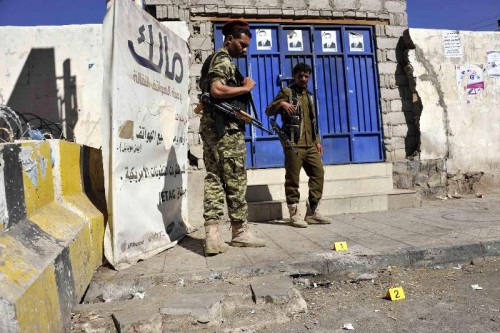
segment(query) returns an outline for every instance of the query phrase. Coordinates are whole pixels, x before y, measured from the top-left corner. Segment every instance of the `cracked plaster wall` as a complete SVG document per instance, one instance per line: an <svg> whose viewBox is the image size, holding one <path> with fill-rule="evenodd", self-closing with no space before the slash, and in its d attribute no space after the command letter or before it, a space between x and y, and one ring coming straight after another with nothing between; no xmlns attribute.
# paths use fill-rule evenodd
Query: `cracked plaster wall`
<svg viewBox="0 0 500 333"><path fill-rule="evenodd" d="M437 160L442 159L445 163L445 169L448 174L448 186L452 185L454 176L464 179L463 175L484 174L483 182L490 186L499 186L500 163L500 77L490 76L487 70L487 51L500 51L500 32L473 32L463 31L459 32L463 57L449 58L444 55L443 30L410 29L411 38L416 48L409 52L409 60L414 69L413 75L416 81L416 89L422 102L422 112L420 118L420 161ZM468 96L463 88L457 80L456 67L465 65L475 65L483 69L484 91L476 96Z"/></svg>

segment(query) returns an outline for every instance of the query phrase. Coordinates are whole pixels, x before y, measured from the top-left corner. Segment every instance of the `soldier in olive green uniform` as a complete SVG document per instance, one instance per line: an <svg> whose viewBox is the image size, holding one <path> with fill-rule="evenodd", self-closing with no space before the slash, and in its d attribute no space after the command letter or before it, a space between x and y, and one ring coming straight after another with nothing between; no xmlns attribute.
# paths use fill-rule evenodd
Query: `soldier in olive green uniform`
<svg viewBox="0 0 500 333"><path fill-rule="evenodd" d="M294 82L290 87L286 87L281 90L266 110L266 114L270 116L281 114L283 125L283 130L299 155L295 154L291 147L282 142L284 148L286 173L285 178L285 193L290 216L290 225L304 228L311 224L326 224L331 223L331 219L322 215L320 211L320 205L323 191L324 177L324 169L321 157L323 150L318 131L313 96L307 89L307 85L311 72L311 66L300 62L293 69ZM298 206L300 197L299 190L299 177L302 166L309 178L309 191L308 199L306 203L307 211L304 219Z"/></svg>
<svg viewBox="0 0 500 333"><path fill-rule="evenodd" d="M210 256L227 251L227 247L221 240L218 228L222 221L224 214L224 200L227 202L229 218L231 222L232 234L231 246L244 247L260 247L265 245L265 241L250 234L248 230L247 219L248 208L246 200L247 177L246 172L246 150L244 138L244 123L236 119L226 118L212 106L206 104L200 122L200 134L203 141L203 155L207 173L205 180L204 193L205 245L205 253ZM247 22L235 20L227 23L222 30L225 37L223 47L208 58L203 65L200 81L201 92L208 93L214 101L221 100L245 110L250 91L254 88L255 82L249 77L243 78L232 61L232 58L243 57L250 42L251 34Z"/></svg>

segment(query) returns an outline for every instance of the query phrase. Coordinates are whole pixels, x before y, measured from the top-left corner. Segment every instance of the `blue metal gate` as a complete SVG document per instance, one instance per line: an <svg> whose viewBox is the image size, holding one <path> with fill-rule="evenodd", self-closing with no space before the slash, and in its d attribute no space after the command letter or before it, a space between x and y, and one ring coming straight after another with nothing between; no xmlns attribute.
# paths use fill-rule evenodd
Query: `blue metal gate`
<svg viewBox="0 0 500 333"><path fill-rule="evenodd" d="M313 69L308 89L314 93L318 112L318 123L324 149L323 160L325 164L341 164L378 162L383 160L382 132L381 128L374 40L372 36L373 28L368 26L299 25L251 24L253 37L246 58L234 60L244 76L250 76L258 83L253 92L258 117L264 125L270 128L265 109L283 85L290 82L292 69L295 64L302 62L309 64ZM247 128L245 139L247 148L247 167L254 168L282 167L284 160L281 145L277 136L268 134L256 128ZM223 45L222 24L215 26L215 43L217 49Z"/></svg>

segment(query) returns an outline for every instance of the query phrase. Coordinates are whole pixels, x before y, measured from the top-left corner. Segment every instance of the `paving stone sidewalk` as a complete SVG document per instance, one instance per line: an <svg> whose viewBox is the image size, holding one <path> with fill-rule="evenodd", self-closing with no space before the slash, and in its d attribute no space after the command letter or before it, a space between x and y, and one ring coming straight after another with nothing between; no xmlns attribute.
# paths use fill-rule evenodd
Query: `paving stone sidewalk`
<svg viewBox="0 0 500 333"><path fill-rule="evenodd" d="M466 260L479 256L500 255L500 193L485 194L482 198L469 198L438 200L424 200L422 207L378 212L337 215L332 216L334 221L331 225L314 225L304 229L298 229L288 226L285 221L275 221L267 223L251 223L250 229L256 236L264 238L268 244L263 248L230 248L228 253L210 257L203 256L203 228L187 236L175 247L125 270L118 272L103 266L96 272L93 282L103 287L106 283L127 285L125 281L140 278L167 281L182 281L186 279L216 279L223 275L249 276L270 273L286 272L290 274L321 273L350 270L362 272L382 266L393 265L409 266L416 265L432 265ZM332 249L333 242L347 241L348 251L337 252ZM222 226L223 240L230 241L229 223Z"/></svg>

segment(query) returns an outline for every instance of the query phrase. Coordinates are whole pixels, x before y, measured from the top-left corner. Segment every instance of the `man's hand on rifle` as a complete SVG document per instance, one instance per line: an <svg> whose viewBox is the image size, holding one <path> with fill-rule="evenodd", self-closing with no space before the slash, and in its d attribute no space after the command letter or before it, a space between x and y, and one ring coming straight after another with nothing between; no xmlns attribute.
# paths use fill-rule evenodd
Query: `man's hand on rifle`
<svg viewBox="0 0 500 333"><path fill-rule="evenodd" d="M296 106L293 105L285 101L281 101L280 104L281 108L287 113L287 115L291 116L295 114L296 112Z"/></svg>

